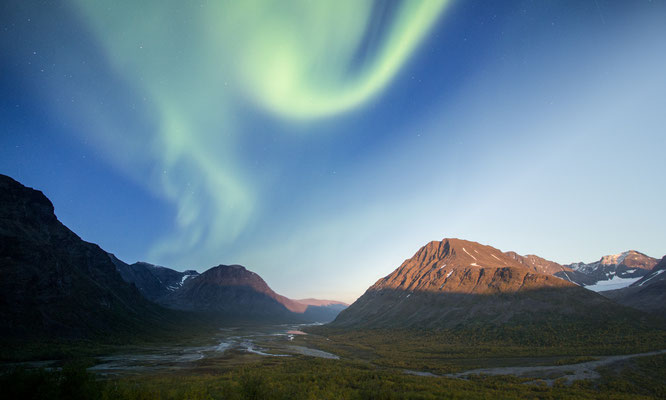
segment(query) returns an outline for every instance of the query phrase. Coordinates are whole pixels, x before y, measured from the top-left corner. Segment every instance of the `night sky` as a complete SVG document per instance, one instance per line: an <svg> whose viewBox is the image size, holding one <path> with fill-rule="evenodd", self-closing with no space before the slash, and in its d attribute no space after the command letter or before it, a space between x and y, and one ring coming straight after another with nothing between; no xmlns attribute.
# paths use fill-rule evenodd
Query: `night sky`
<svg viewBox="0 0 666 400"><path fill-rule="evenodd" d="M43 191L54 204L58 218L79 235L130 263L141 260L174 268L203 270L218 264L240 263L259 274L278 292L293 298L316 297L351 301L430 240L457 237L560 262L595 261L603 255L634 249L659 258L666 252L666 1L472 1L258 1L80 0L58 1L6 0L0 3L0 172Z"/></svg>

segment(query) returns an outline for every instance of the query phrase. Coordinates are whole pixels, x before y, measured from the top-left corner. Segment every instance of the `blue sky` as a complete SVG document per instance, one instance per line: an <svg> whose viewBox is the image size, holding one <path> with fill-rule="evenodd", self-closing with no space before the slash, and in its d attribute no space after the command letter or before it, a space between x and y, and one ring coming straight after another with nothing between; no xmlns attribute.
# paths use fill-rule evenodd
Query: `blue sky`
<svg viewBox="0 0 666 400"><path fill-rule="evenodd" d="M665 171L666 125L666 4L662 1L508 1L495 4L480 1L422 2L242 2L87 2L8 1L0 5L0 172L41 190L53 201L59 219L80 235L129 262L143 260L180 269L192 268L202 271L216 264L240 263L259 273L276 291L291 297L327 297L351 301L430 240L458 237L561 262L588 261L632 248L658 258L666 253Z"/></svg>

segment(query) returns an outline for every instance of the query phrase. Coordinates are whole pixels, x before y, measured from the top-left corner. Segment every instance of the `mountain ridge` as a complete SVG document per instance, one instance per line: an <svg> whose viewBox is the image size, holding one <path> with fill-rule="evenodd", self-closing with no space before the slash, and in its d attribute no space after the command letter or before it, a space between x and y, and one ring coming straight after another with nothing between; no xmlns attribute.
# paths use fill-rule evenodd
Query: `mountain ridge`
<svg viewBox="0 0 666 400"><path fill-rule="evenodd" d="M126 283L120 276L105 251L95 244L84 241L57 219L53 205L47 197L40 191L26 187L8 176L0 175L0 272L4 278L0 282L0 331L3 336L10 337L34 336L82 338L113 332L128 332L144 327L160 325L164 317L162 308L146 300L136 288Z"/></svg>
<svg viewBox="0 0 666 400"><path fill-rule="evenodd" d="M26 187L8 176L0 174L0 272L4 278L0 282L0 337L20 340L31 337L58 339L105 338L114 336L146 334L181 329L178 322L206 325L206 330L210 322L192 313L205 310L190 310L186 313L164 301L200 274L192 270L180 272L143 262L129 265L93 243L86 242L57 219L53 204L41 191ZM272 321L326 321L334 318L340 308L304 304L279 295L268 288L265 292L284 309L269 315ZM230 307L243 305L231 303Z"/></svg>
<svg viewBox="0 0 666 400"><path fill-rule="evenodd" d="M429 242L387 276L381 278L366 291L360 298L341 313L331 325L335 327L364 328L414 327L425 328L451 327L474 323L502 324L518 319L557 320L572 318L584 318L593 312L601 319L614 314L615 305L605 298L564 279L549 274L537 272L523 260L487 245L459 239L444 239Z"/></svg>
<svg viewBox="0 0 666 400"><path fill-rule="evenodd" d="M601 294L615 301L620 304L662 316L666 319L666 256L664 256L649 272L640 279L627 287L620 289L603 292Z"/></svg>
<svg viewBox="0 0 666 400"><path fill-rule="evenodd" d="M645 275L657 264L658 260L635 250L629 250L624 252L612 255L607 255L603 256L597 261L589 263L579 262L568 264L564 266L570 269L574 272L574 282L587 286L595 285L601 282L615 280L638 279ZM582 281L576 282L576 273L585 275L587 277Z"/></svg>
<svg viewBox="0 0 666 400"><path fill-rule="evenodd" d="M266 282L257 274L240 265L226 265L222 264L212 267L200 274L196 270L178 271L140 261L130 265L109 254L124 280L134 284L145 297L165 307L183 311L213 313L222 316L237 318L246 317L252 319L267 317L274 319L284 318L288 320L322 322L327 322L336 317L337 313L346 307L345 303L333 300L310 299L294 300L274 292Z"/></svg>

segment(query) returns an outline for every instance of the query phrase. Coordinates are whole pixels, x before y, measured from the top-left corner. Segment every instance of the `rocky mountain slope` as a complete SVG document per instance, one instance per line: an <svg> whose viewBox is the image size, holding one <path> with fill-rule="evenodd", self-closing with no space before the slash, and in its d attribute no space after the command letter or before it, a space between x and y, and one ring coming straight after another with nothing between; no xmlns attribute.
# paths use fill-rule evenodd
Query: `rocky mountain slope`
<svg viewBox="0 0 666 400"><path fill-rule="evenodd" d="M134 284L144 297L154 302L158 302L170 293L181 288L186 280L199 275L198 271L190 270L179 272L172 269L143 262L138 262L130 265L120 260L112 254L108 254L121 276L126 282Z"/></svg>
<svg viewBox="0 0 666 400"><path fill-rule="evenodd" d="M589 285L596 283L595 279L573 269L535 255L530 255L522 256L512 251L503 253L506 255L522 264L537 273L552 275L577 284L582 286Z"/></svg>
<svg viewBox="0 0 666 400"><path fill-rule="evenodd" d="M550 317L561 318L585 317L591 313L600 318L613 313L614 305L606 299L573 283L546 273L524 259L478 243L456 239L446 239L428 243L389 275L377 281L354 303L337 317L332 326L345 327L451 327L474 322L501 324L512 320L531 319L535 321Z"/></svg>
<svg viewBox="0 0 666 400"><path fill-rule="evenodd" d="M259 275L238 265L227 266L221 265L212 268L202 274L192 270L180 272L172 269L143 262L138 262L130 265L109 254L110 258L123 279L127 282L135 285L146 298L165 307L178 310L212 313L229 318L258 320L269 317L273 321L279 320L305 322L330 322L348 305L339 301L312 299L293 300L275 293Z"/></svg>
<svg viewBox="0 0 666 400"><path fill-rule="evenodd" d="M507 256L513 259L536 273L551 275L554 275L559 272L571 272L572 270L557 263L540 257L535 255L529 255L523 256L511 251L503 253Z"/></svg>
<svg viewBox="0 0 666 400"><path fill-rule="evenodd" d="M646 275L626 288L611 291L599 292L603 295L615 301L620 304L648 312L660 315L666 318L666 255Z"/></svg>
<svg viewBox="0 0 666 400"><path fill-rule="evenodd" d="M52 203L39 191L26 187L6 176L0 174L0 272L3 278L0 282L0 337L18 339L41 338L45 339L109 337L178 329L179 321L200 321L191 313L176 312L167 309L210 312L254 319L265 317L273 322L307 321L331 321L341 309L335 304L311 304L286 298L273 292L259 276L240 267L219 266L208 271L200 277L196 271L180 272L146 263L127 264L93 244L84 241L60 222L55 215Z"/></svg>
<svg viewBox="0 0 666 400"><path fill-rule="evenodd" d="M577 273L573 275L568 274L572 281L584 286L589 286L588 289L599 291L608 290L619 287L627 286L644 276L657 264L658 260L641 253L633 250L614 255L608 255L595 262L588 263L579 262L563 266ZM557 274L559 277L563 274Z"/></svg>
<svg viewBox="0 0 666 400"><path fill-rule="evenodd" d="M190 311L202 311L222 315L226 317L288 321L311 322L327 322L335 318L340 311L340 307L330 307L334 304L339 302L311 299L307 301L292 300L273 291L259 275L239 265L219 265L208 270L200 275L184 280L182 287L172 291L164 297L159 299L160 303L171 308Z"/></svg>
<svg viewBox="0 0 666 400"><path fill-rule="evenodd" d="M143 262L138 262L130 265L109 254L110 258L125 281L135 285L144 296L154 302L171 309L210 313L227 318L258 320L268 318L272 321L325 322L332 321L347 305L339 301L313 299L293 300L274 292L259 275L238 265L218 265L201 274L193 270L179 272L166 267L158 266Z"/></svg>
<svg viewBox="0 0 666 400"><path fill-rule="evenodd" d="M64 337L79 338L112 333L135 332L140 328L157 324L162 317L162 309L146 300L137 289L125 282L120 276L105 251L94 244L83 241L56 218L53 205L42 192L28 188L6 176L0 174L0 293L0 334L4 337Z"/></svg>
<svg viewBox="0 0 666 400"><path fill-rule="evenodd" d="M214 311L232 315L240 314L258 316L287 315L291 312L303 313L307 306L296 302L274 292L259 275L246 269L239 265L219 265L208 270L195 279L187 280L181 289L172 293L163 301L175 308L186 310Z"/></svg>
<svg viewBox="0 0 666 400"><path fill-rule="evenodd" d="M513 251L503 253L537 273L550 274L585 287L590 290L598 292L629 286L649 272L652 267L656 264L657 260L634 250L630 250L619 254L603 256L600 260L592 263L586 263L580 262L567 265L561 265L534 255L521 256Z"/></svg>

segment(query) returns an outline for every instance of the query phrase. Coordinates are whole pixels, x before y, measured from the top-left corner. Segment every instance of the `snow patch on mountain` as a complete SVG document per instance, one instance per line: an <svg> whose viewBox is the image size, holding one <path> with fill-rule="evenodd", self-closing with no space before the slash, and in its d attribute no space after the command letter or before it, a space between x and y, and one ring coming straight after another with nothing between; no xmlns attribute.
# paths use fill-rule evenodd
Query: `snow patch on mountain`
<svg viewBox="0 0 666 400"><path fill-rule="evenodd" d="M659 275L664 272L666 271L666 270L659 270L655 272L653 276L649 277L649 278L639 284L639 286L641 286Z"/></svg>
<svg viewBox="0 0 666 400"><path fill-rule="evenodd" d="M610 290L621 289L628 286L642 278L641 277L633 278L621 278L617 276L612 276L614 277L608 280L600 281L593 285L584 286L586 289L598 292Z"/></svg>
<svg viewBox="0 0 666 400"><path fill-rule="evenodd" d="M472 255L463 247L462 250L467 254L476 260L476 259L477 258Z"/></svg>

